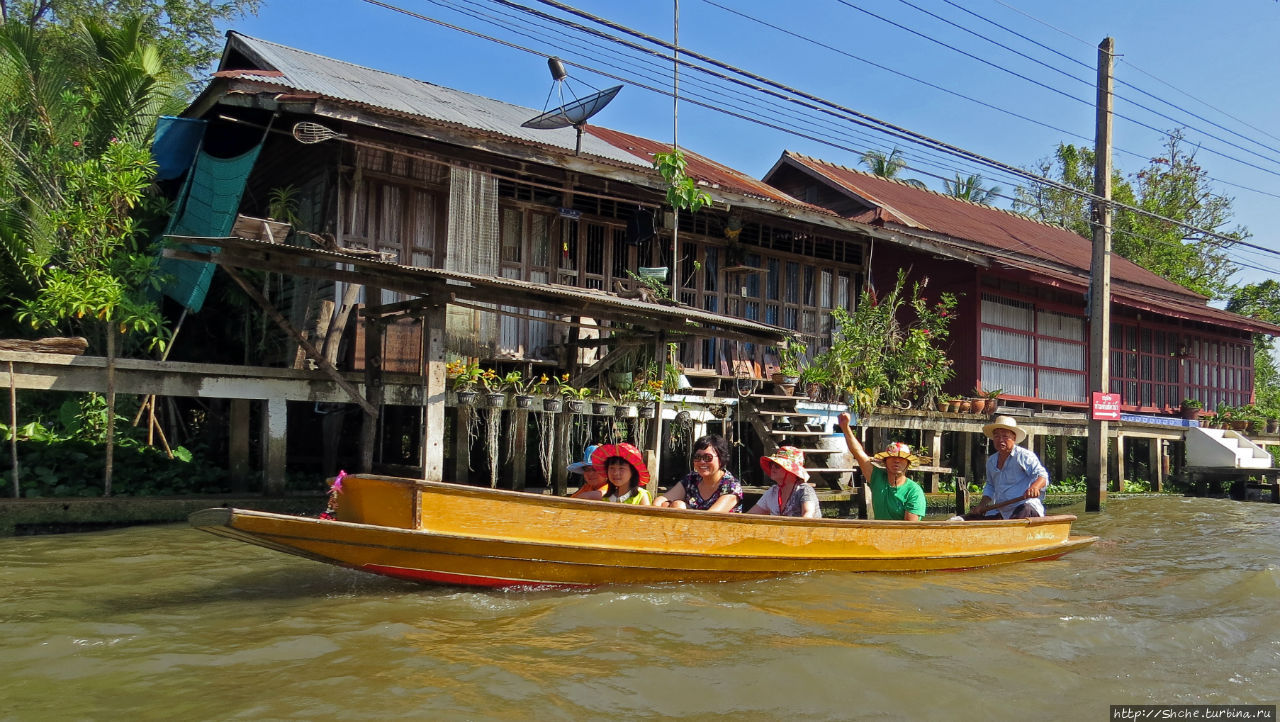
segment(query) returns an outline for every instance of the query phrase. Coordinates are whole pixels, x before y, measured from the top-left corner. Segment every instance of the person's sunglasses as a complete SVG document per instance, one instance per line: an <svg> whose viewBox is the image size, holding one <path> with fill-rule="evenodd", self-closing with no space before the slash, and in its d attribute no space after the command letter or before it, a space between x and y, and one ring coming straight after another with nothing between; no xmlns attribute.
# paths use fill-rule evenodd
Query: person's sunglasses
<svg viewBox="0 0 1280 722"><path fill-rule="evenodd" d="M711 454L697 454L692 457L693 461L698 462L702 462L709 463L715 460L717 458Z"/></svg>

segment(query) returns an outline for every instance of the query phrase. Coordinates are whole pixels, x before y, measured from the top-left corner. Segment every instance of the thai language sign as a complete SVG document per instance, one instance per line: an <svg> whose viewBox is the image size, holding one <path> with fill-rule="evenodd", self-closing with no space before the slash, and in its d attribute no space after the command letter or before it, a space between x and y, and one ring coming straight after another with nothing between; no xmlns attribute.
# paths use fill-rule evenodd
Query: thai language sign
<svg viewBox="0 0 1280 722"><path fill-rule="evenodd" d="M1092 392L1091 418L1095 420L1116 421L1121 419L1120 404L1120 394L1114 393Z"/></svg>

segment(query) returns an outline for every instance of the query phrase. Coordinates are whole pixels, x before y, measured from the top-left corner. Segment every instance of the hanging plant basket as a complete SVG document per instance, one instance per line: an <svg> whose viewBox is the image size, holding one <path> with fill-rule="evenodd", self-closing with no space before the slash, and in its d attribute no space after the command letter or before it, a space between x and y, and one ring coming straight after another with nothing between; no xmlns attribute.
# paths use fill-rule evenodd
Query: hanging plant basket
<svg viewBox="0 0 1280 722"><path fill-rule="evenodd" d="M566 401L567 408L569 412L577 414L583 413L586 409L586 401L579 399L570 399Z"/></svg>
<svg viewBox="0 0 1280 722"><path fill-rule="evenodd" d="M456 391L457 397L457 404L460 406L469 406L474 404L478 392L471 390Z"/></svg>
<svg viewBox="0 0 1280 722"><path fill-rule="evenodd" d="M487 406L491 408L505 408L506 396L504 393L495 392L486 393L486 398Z"/></svg>
<svg viewBox="0 0 1280 722"><path fill-rule="evenodd" d="M656 406L652 404L646 404L638 408L638 418L653 419L656 415Z"/></svg>
<svg viewBox="0 0 1280 722"><path fill-rule="evenodd" d="M543 398L543 410L547 412L558 413L562 411L564 403L563 399L551 397Z"/></svg>
<svg viewBox="0 0 1280 722"><path fill-rule="evenodd" d="M526 395L523 394L515 396L516 409L528 409L532 407L534 399L533 395Z"/></svg>
<svg viewBox="0 0 1280 722"><path fill-rule="evenodd" d="M593 415L608 415L610 411L610 404L607 402L596 401L591 403Z"/></svg>
<svg viewBox="0 0 1280 722"><path fill-rule="evenodd" d="M614 413L616 418L635 418L639 414L636 406L629 404L621 404L614 407Z"/></svg>

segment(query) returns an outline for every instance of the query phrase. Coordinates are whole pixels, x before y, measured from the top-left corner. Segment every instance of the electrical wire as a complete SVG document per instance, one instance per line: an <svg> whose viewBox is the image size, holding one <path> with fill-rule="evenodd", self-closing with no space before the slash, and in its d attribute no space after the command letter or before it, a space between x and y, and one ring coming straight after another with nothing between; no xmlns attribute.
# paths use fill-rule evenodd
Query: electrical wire
<svg viewBox="0 0 1280 722"><path fill-rule="evenodd" d="M493 41L506 46L536 55L544 55L541 52L482 34L476 31L464 28L400 8L378 0L364 0L366 2L399 12L480 38ZM1194 227L1176 220L1167 218L1136 208L1112 202L1113 207L1121 208L1144 215L1159 219L1190 231L1204 235L1208 238L1214 238L1227 243L1241 243L1236 239L1207 230ZM829 145L830 141L817 138L801 133L797 133L794 129L781 127L774 124L764 123L757 119L726 111L707 103L694 103L719 112L725 112L729 115L760 124L795 135L808 138ZM1042 180L1041 186L1058 187L1084 199L1093 200L1099 200L1093 195L1047 179L1043 179L1020 169L1013 169L1018 171L1018 176ZM572 64L602 75L627 82L632 81L577 63ZM670 94L660 88L641 85L640 87L662 94ZM1280 256L1280 252L1255 246L1258 250ZM857 153L855 149L846 147L842 149ZM998 166L1009 167L1004 164L994 161ZM549 1L545 4L559 5ZM692 66L696 69L702 69L697 66ZM687 52L686 48L681 52ZM1009 196L998 196L1004 198Z"/></svg>

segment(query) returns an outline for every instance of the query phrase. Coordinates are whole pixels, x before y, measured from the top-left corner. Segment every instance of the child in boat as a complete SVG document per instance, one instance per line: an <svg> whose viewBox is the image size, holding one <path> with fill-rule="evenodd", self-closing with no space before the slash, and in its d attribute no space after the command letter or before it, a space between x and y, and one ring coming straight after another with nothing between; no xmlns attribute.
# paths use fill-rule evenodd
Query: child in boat
<svg viewBox="0 0 1280 722"><path fill-rule="evenodd" d="M858 463L871 492L875 520L896 520L917 521L923 518L926 510L926 499L922 488L915 482L905 477L910 466L926 463L928 459L912 453L910 446L900 442L890 443L884 450L873 457L884 462L884 468L875 467L859 441L849 428L850 418L849 413L841 413L838 418L848 449Z"/></svg>
<svg viewBox="0 0 1280 722"><path fill-rule="evenodd" d="M640 452L634 445L625 443L600 445L593 451L591 461L593 467L604 469L607 482L602 490L603 500L636 505L652 505L651 493L645 487L651 478Z"/></svg>
<svg viewBox="0 0 1280 722"><path fill-rule="evenodd" d="M603 496L603 490L607 484L607 480L603 467L598 467L592 464L592 454L599 447L595 445L588 445L585 450L583 461L567 465L567 471L571 474L579 474L583 475L583 481L579 489L569 496L573 498L600 500Z"/></svg>
<svg viewBox="0 0 1280 722"><path fill-rule="evenodd" d="M804 466L804 453L795 447L782 446L773 455L760 458L760 464L767 477L775 483L747 513L809 518L822 518L815 487L808 483L808 473Z"/></svg>

